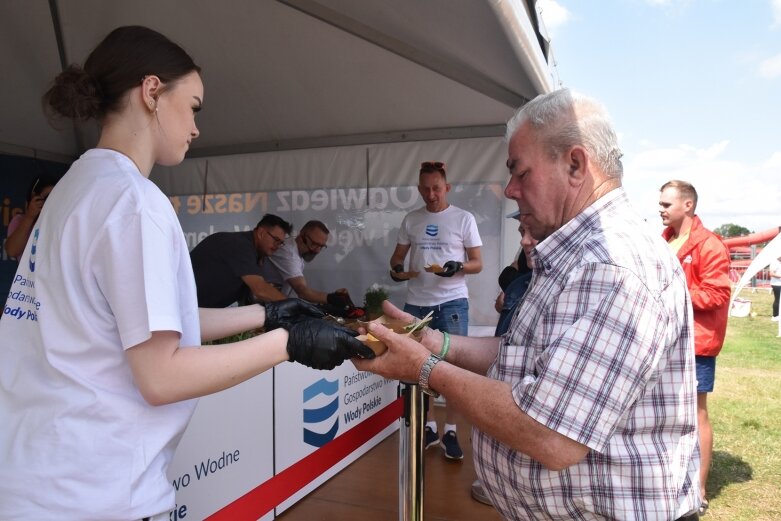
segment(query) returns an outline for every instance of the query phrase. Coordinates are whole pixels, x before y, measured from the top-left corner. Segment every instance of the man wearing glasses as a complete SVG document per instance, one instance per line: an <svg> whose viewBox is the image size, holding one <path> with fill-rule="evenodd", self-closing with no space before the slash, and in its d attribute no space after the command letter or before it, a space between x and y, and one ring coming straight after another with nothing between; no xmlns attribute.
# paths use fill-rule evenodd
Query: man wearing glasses
<svg viewBox="0 0 781 521"><path fill-rule="evenodd" d="M264 279L261 267L265 260L281 247L293 227L287 222L274 214L265 214L253 231L237 232L218 232L207 237L196 246L190 253L196 282L199 307L225 308L235 302L242 304L253 302L268 302L286 299L285 295Z"/></svg>
<svg viewBox="0 0 781 521"><path fill-rule="evenodd" d="M303 273L304 264L310 262L322 251L327 248L327 241L330 233L325 224L317 220L310 220L302 227L298 236L288 238L274 254L269 257L268 262L264 263L262 272L265 280L278 288L287 297L296 297L317 304L325 304L330 311L340 316L351 313L355 308L346 289L342 288L330 293L319 291L308 285Z"/></svg>

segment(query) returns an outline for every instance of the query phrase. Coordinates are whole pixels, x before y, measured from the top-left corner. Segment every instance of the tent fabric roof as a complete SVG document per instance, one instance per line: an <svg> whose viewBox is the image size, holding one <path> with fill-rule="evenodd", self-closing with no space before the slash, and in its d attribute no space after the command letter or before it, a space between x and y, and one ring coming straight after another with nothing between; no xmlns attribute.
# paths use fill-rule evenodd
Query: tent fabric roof
<svg viewBox="0 0 781 521"><path fill-rule="evenodd" d="M546 60L547 47L530 0L237 0L222 3L211 0L166 1L148 0L4 0L0 5L0 59L6 80L0 83L0 152L65 160L73 159L97 140L96 125L75 126L64 121L57 130L45 120L39 98L62 67L57 32L60 28L64 62L82 64L90 50L115 26L137 24L153 27L183 46L201 67L205 86L204 109L197 117L202 136L192 144L190 158L278 150L367 143L502 135L504 122L523 101L554 88L554 72Z"/></svg>

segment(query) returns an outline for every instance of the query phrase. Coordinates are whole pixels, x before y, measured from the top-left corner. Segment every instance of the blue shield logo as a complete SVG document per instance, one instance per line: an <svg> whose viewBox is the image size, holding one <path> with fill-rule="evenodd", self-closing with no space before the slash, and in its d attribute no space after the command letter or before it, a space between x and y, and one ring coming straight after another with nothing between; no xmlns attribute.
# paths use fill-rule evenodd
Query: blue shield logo
<svg viewBox="0 0 781 521"><path fill-rule="evenodd" d="M431 237L436 237L438 233L438 225L430 224L432 225L427 225L425 230L425 234Z"/></svg>
<svg viewBox="0 0 781 521"><path fill-rule="evenodd" d="M334 439L339 428L338 405L338 393L339 387L338 380L331 381L323 378L303 390L303 402L305 407L303 411L303 421L305 425L303 433L303 439L306 444L316 447L320 447ZM333 396L332 400L325 405L314 408L306 408L306 404L313 401L320 395L327 397ZM306 426L311 426L318 430L311 430Z"/></svg>

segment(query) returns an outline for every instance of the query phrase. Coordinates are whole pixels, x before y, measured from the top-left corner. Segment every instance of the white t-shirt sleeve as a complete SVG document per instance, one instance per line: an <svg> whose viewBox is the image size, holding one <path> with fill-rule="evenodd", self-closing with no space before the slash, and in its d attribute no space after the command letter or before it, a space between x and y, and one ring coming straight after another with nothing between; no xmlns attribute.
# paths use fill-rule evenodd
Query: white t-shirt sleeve
<svg viewBox="0 0 781 521"><path fill-rule="evenodd" d="M480 247L482 244L477 225L473 215L469 212L465 212L467 217L464 222L465 226L464 235L464 247L469 248Z"/></svg>
<svg viewBox="0 0 781 521"><path fill-rule="evenodd" d="M268 259L277 270L282 281L285 282L292 278L303 276L303 272L301 258L298 254L296 243L293 240L287 243Z"/></svg>
<svg viewBox="0 0 781 521"><path fill-rule="evenodd" d="M149 339L153 331L173 330L182 333L177 273L183 267L179 265L181 242L169 219L143 207L138 213L130 214L102 228L103 240L98 241L100 248L93 256L94 273L98 284L115 318L123 349L127 349Z"/></svg>

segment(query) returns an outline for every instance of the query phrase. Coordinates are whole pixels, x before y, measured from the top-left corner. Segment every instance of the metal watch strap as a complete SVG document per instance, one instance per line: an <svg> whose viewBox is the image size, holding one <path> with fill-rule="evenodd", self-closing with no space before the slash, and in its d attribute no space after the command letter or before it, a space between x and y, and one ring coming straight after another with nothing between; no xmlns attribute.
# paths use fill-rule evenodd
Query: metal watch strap
<svg viewBox="0 0 781 521"><path fill-rule="evenodd" d="M440 394L429 387L429 377L435 365L442 360L440 357L435 354L430 354L421 368L418 380L421 390L424 393L435 398Z"/></svg>

